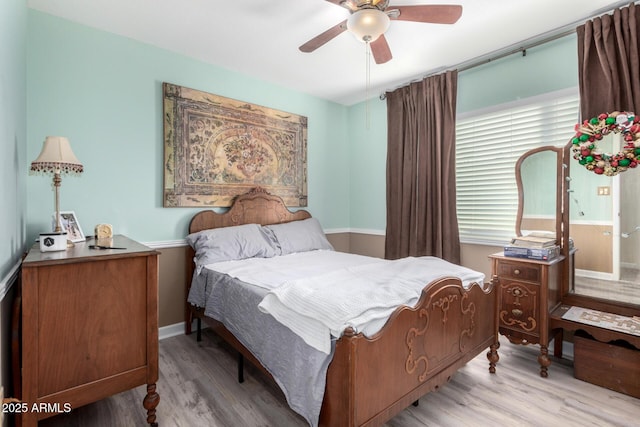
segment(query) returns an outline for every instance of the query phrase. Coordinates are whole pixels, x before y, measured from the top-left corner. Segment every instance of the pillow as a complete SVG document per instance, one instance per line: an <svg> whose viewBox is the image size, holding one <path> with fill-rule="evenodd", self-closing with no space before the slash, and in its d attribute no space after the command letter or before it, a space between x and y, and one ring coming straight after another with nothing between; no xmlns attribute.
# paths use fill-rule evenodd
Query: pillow
<svg viewBox="0 0 640 427"><path fill-rule="evenodd" d="M256 257L272 257L278 255L279 251L273 238L257 224L247 224L243 225L205 230L188 235L186 239L189 245L196 251L196 263L200 266L218 262Z"/></svg>
<svg viewBox="0 0 640 427"><path fill-rule="evenodd" d="M272 232L281 250L281 254L284 255L296 252L302 252L320 249L335 250L327 239L317 219L313 218L308 219L279 224L268 225L264 227Z"/></svg>

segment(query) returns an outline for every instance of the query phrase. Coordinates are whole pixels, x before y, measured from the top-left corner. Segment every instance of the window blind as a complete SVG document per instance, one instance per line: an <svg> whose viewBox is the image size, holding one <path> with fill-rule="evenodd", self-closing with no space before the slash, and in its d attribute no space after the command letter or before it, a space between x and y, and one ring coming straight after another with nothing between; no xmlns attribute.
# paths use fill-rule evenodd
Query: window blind
<svg viewBox="0 0 640 427"><path fill-rule="evenodd" d="M576 90L523 100L497 107L488 112L470 113L458 118L456 126L456 175L457 211L461 241L503 245L514 237L518 198L515 176L515 164L520 156L530 149L542 146L564 146L575 133L574 128L579 119L579 96Z"/></svg>

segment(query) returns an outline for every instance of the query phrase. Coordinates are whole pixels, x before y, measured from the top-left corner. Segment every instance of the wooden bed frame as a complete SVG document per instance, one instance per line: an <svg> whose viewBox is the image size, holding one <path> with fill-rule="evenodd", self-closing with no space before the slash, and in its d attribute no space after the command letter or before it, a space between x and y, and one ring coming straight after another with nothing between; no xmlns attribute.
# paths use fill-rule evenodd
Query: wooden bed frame
<svg viewBox="0 0 640 427"><path fill-rule="evenodd" d="M404 306L398 308L381 331L369 339L348 329L337 342L334 356L327 373L327 383L320 418L320 425L345 427L366 426L380 426L424 395L446 383L460 367L488 348L489 372L494 373L498 358L498 331L496 314L497 296L494 285L490 282L487 291L474 284L468 291L464 289L460 280L453 278L444 278L427 285L416 307L412 308ZM252 223L264 225L294 221L312 217L306 210L289 211L279 197L271 195L260 187L236 198L232 207L226 213L220 214L208 210L194 215L189 227L189 233L215 228ZM186 303L186 333L190 335L193 318L201 319L244 356L269 376L268 372L246 348L219 322L203 315L203 311ZM188 248L186 285L188 294L193 272L193 250Z"/></svg>

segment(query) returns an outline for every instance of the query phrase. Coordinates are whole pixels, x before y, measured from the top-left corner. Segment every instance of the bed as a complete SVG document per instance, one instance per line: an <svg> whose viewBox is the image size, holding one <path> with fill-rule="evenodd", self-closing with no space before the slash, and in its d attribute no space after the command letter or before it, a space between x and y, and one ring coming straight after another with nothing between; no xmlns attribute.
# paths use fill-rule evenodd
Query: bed
<svg viewBox="0 0 640 427"><path fill-rule="evenodd" d="M429 283L421 284L416 304L395 306L390 314L368 335L349 325L325 346L322 341L317 346L286 327L261 305L274 290L260 288L240 276L224 272L225 265L235 272L235 261L213 263L199 258L200 250L188 247L186 287L187 299L185 314L186 333L191 335L193 319L197 319L198 335L201 320L239 352L241 361L246 358L278 383L283 390L292 409L306 418L310 425L350 427L381 425L427 393L435 390L448 381L460 367L488 348L489 373L494 373L499 358L496 310L497 294L492 283L465 283L459 278L444 274ZM225 231L247 225L276 230L279 225L300 226L313 220L311 214L306 210L289 211L281 199L258 187L236 198L228 212L201 211L190 221L189 236L199 236L212 230ZM294 262L287 261L288 257L318 256L336 260L337 266L352 259L379 273L387 261L381 260L370 263L356 255L338 254L319 249L312 254L293 253L267 260L272 254L258 253L253 270L259 269L268 262L307 266L306 257ZM310 390L293 390L292 381L299 381L301 376ZM205 291L211 294L207 303L200 302L204 295ZM272 269L282 268L277 264Z"/></svg>

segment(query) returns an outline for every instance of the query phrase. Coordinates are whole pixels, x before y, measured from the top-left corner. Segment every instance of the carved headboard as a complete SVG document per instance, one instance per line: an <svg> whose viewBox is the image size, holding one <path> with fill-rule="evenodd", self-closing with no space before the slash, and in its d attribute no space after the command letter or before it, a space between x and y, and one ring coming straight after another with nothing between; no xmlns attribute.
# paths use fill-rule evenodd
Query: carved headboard
<svg viewBox="0 0 640 427"><path fill-rule="evenodd" d="M271 194L261 187L257 187L244 194L239 195L234 199L233 204L229 210L220 214L210 210L197 213L192 219L189 226L189 233L193 233L204 230L216 228L240 225L253 223L264 225L282 223L310 218L311 214L305 210L300 210L293 212L288 209L280 197Z"/></svg>
<svg viewBox="0 0 640 427"><path fill-rule="evenodd" d="M248 192L240 195L235 198L231 207L228 211L220 214L210 210L200 212L194 215L189 226L189 234L204 230L239 225L254 223L263 225L283 223L310 218L311 214L305 210L299 210L295 212L290 212L280 197L271 194L261 187L256 187ZM185 288L185 330L187 334L191 334L192 313L186 300L186 296L188 296L195 267L193 260L195 253L191 247L187 245Z"/></svg>

